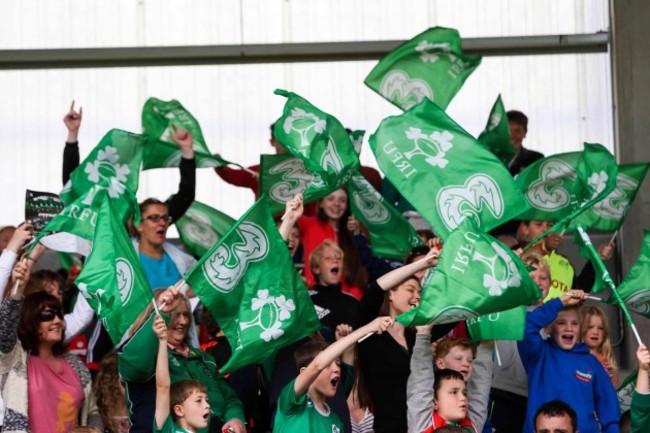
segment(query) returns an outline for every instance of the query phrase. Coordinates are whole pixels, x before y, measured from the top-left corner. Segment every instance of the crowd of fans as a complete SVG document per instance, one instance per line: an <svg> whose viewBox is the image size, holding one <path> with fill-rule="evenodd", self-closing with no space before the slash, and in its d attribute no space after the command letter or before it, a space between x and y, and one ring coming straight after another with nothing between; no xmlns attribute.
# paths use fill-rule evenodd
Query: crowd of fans
<svg viewBox="0 0 650 433"><path fill-rule="evenodd" d="M650 432L649 351L641 345L637 352L639 370L630 413L621 414L615 388L620 380L609 336L607 317L599 307L584 301L595 277L590 263L577 276L569 260L556 251L563 237L552 233L520 256L544 295L528 310L523 341L471 341L464 323L407 328L393 319L418 305L426 273L436 266L443 244L429 229L419 231L425 246L415 247L401 263L372 255L364 229L351 214L345 188L305 206L300 195L289 201L278 227L309 290L321 324L319 333L280 350L262 364L248 366L223 377L218 371L232 351L215 318L194 297L190 287L181 294L174 286L197 260L167 239L167 227L183 215L194 200L196 178L191 134L182 130L170 135L181 150L179 191L164 202L151 198L140 203L141 223L133 229L133 244L162 313L157 315L152 305L142 313L120 345L115 345L74 283L78 268L63 274L54 269L31 270L45 249L39 246L26 258L22 247L33 238L30 224L0 228L0 368L2 395L0 423L4 432L237 432L526 432ZM518 153L508 167L514 175L543 155L521 146L529 124L523 112L509 112L513 145ZM516 251L550 227L544 221L515 221L501 228L495 236ZM63 155L63 183L79 164L78 132L83 114L72 107L63 120L69 132ZM226 181L258 192L257 166L246 170L219 168L216 173ZM383 188L379 173L367 167L361 171L376 188ZM409 210L408 204L384 181L395 204ZM611 258L614 247L607 243L598 249L603 261ZM276 152L284 152L283 146L271 137Z"/></svg>

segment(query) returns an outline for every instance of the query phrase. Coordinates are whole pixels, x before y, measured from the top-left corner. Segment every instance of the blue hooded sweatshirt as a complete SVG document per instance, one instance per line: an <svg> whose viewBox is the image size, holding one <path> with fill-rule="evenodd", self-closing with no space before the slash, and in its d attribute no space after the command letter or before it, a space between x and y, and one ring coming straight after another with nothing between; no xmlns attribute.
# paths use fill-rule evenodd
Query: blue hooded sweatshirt
<svg viewBox="0 0 650 433"><path fill-rule="evenodd" d="M553 322L563 307L561 300L557 297L527 314L524 340L518 343L519 354L528 376L528 404L524 432L534 432L534 414L543 403L557 399L567 402L575 411L578 417L578 430L582 433L599 433L601 424L603 433L618 433L620 413L616 392L607 373L596 357L590 354L588 347L582 343L577 344L570 350L561 349L551 337L544 341L539 331Z"/></svg>

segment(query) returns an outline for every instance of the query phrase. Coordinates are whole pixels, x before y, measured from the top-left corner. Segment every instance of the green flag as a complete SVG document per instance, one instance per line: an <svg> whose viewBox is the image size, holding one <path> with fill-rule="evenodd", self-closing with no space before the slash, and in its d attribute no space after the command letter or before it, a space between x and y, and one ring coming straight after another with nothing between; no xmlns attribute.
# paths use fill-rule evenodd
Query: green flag
<svg viewBox="0 0 650 433"><path fill-rule="evenodd" d="M650 166L648 163L639 163L635 164L623 164L618 166L618 174L616 178L616 188L604 198L582 213L570 223L568 230L573 230L578 223L588 228L604 231L616 231L621 227Z"/></svg>
<svg viewBox="0 0 650 433"><path fill-rule="evenodd" d="M523 305L509 310L493 313L475 318L466 321L468 331L473 341L496 340L510 340L519 341L523 340L525 328L526 309Z"/></svg>
<svg viewBox="0 0 650 433"><path fill-rule="evenodd" d="M221 239L210 251L203 256L186 276L185 280L212 314L225 333L232 348L232 356L221 371L229 372L246 365L260 362L282 347L306 336L318 329L319 323L314 306L301 278L296 272L285 243L279 234L267 206L266 199L263 195L258 201Z"/></svg>
<svg viewBox="0 0 650 433"><path fill-rule="evenodd" d="M278 89L274 93L287 98L283 111L282 117L275 122L274 135L279 142L294 156L302 159L307 170L319 175L322 181L326 186L328 193L345 186L350 178L356 171L359 166L359 158L347 131L335 117L320 110L305 99L293 93Z"/></svg>
<svg viewBox="0 0 650 433"><path fill-rule="evenodd" d="M200 126L195 117L176 100L164 101L154 98L149 98L143 106L142 117L143 134L152 138L146 149L143 164L143 170L164 167L177 167L181 160L181 150L171 139L172 125L189 131L192 135L196 164L198 168L213 167L219 167L229 163L229 162L212 155L206 143Z"/></svg>
<svg viewBox="0 0 650 433"><path fill-rule="evenodd" d="M401 115L388 117L382 121L377 131L370 138L370 145L382 170L390 181L430 224L437 235L444 239L467 217L471 217L483 230L488 231L517 216L529 207L504 165L489 151L432 102L426 100Z"/></svg>
<svg viewBox="0 0 650 433"><path fill-rule="evenodd" d="M379 61L364 81L367 86L403 110L407 110L426 98L445 109L454 96L460 89L465 81L479 65L481 61L481 56L467 56L462 52L460 35L457 30L439 27L429 29L397 47Z"/></svg>
<svg viewBox="0 0 650 433"><path fill-rule="evenodd" d="M73 171L68 182L59 196L66 205L70 205L84 195L83 205L90 206L94 203L102 203L95 200L95 195L100 191L106 191L111 199L122 199L127 190L135 194L138 188L138 181L144 146L147 141L143 136L112 128L102 139L83 162ZM128 200L117 200L114 204L119 215L125 215L129 206Z"/></svg>
<svg viewBox="0 0 650 433"><path fill-rule="evenodd" d="M415 230L403 216L360 174L355 174L348 184L349 201L352 212L369 231L372 251L375 256L403 259L410 251L414 247L422 244L421 240Z"/></svg>
<svg viewBox="0 0 650 433"><path fill-rule="evenodd" d="M229 216L205 204L194 201L182 217L175 222L178 231L182 242L190 253L197 257L202 256L213 247L230 228L235 224L235 220Z"/></svg>
<svg viewBox="0 0 650 433"><path fill-rule="evenodd" d="M491 151L507 166L515 155L515 150L511 144L510 129L506 111L499 95L493 106L485 130L478 136L478 141L487 147Z"/></svg>
<svg viewBox="0 0 650 433"><path fill-rule="evenodd" d="M423 290L421 302L419 306L397 317L396 320L406 326L447 323L474 318L511 309L523 305L531 305L541 297L541 291L529 276L528 269L514 253L504 244L477 228L472 219L466 219L445 241L438 264L431 274Z"/></svg>
<svg viewBox="0 0 650 433"><path fill-rule="evenodd" d="M330 187L324 183L320 175L307 170L302 159L286 154L268 155L262 154L260 160L259 185L259 195L266 194L268 197L268 202L271 213L275 214L284 211L286 202L290 200L298 193L303 193L304 203L310 203L325 196L331 192Z"/></svg>
<svg viewBox="0 0 650 433"><path fill-rule="evenodd" d="M136 252L122 222L113 208L111 200L106 198L99 209L92 250L76 281L79 290L99 317L114 343L119 343L126 332L151 300L153 296Z"/></svg>
<svg viewBox="0 0 650 433"><path fill-rule="evenodd" d="M558 154L547 157L537 161L527 168L516 177L516 183L521 189L530 205L530 210L520 216L522 220L556 221L572 219L582 212L603 199L615 188L618 169L615 159L611 153L600 144L584 143L584 151Z"/></svg>
<svg viewBox="0 0 650 433"><path fill-rule="evenodd" d="M628 375L624 381L620 385L617 389L617 394L619 402L620 409L622 414L630 409L632 400L632 396L634 391L636 387L636 383L638 374L638 367Z"/></svg>
<svg viewBox="0 0 650 433"><path fill-rule="evenodd" d="M90 248L95 232L99 209L110 194L106 188L95 191L91 188L73 202L69 204L46 225L38 236L34 245L39 242L48 248L59 252L76 253L87 257L90 252ZM115 207L121 221L124 225L135 212L135 223L140 219L138 206L135 195L127 188L118 198L112 200L112 205Z"/></svg>
<svg viewBox="0 0 650 433"><path fill-rule="evenodd" d="M650 230L645 230L644 235L643 242L638 260L632 267L623 281L617 289L618 293L629 310L644 316L650 319ZM613 296L607 302L613 304L618 304Z"/></svg>

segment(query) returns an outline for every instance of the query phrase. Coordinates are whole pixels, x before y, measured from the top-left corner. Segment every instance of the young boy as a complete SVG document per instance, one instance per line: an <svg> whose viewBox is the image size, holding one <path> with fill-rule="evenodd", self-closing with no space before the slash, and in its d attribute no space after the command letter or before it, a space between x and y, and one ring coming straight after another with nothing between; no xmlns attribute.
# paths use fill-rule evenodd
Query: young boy
<svg viewBox="0 0 650 433"><path fill-rule="evenodd" d="M620 416L617 396L607 372L584 344L578 343L580 338L580 325L577 307L587 295L581 290L572 290L558 298L554 299L527 314L524 340L518 343L519 354L528 376L528 403L524 431L529 432L534 430L534 415L543 402L559 399L570 401L578 414L578 425L581 433L619 433L618 423ZM551 338L544 340L539 332L544 327Z"/></svg>
<svg viewBox="0 0 650 433"><path fill-rule="evenodd" d="M207 427L210 416L210 406L207 399L207 388L202 384L194 380L182 380L170 386L170 378L168 365L167 326L162 317L158 315L154 320L153 329L159 340L159 347L156 366L156 401L154 423L154 433L193 433L200 429Z"/></svg>
<svg viewBox="0 0 650 433"><path fill-rule="evenodd" d="M283 389L278 399L278 407L273 433L316 432L326 432L339 433L343 431L343 426L341 421L325 402L326 398L334 396L340 381L340 374L339 357L360 338L370 333L380 333L387 330L394 323L390 317L379 317L368 324L350 333L328 346L323 341L310 341L298 350L295 355L296 365L299 371L298 376Z"/></svg>
<svg viewBox="0 0 650 433"><path fill-rule="evenodd" d="M478 432L476 426L468 418L469 400L467 394L466 380L470 379L474 354L473 348L470 343L469 348L464 339L446 339L440 342L436 349L436 366L441 369L434 374L433 370L432 353L430 349L430 326L418 326L416 340L411 358L411 372L407 385L408 424L409 431L417 433L429 433L446 425L456 425L464 428L470 432ZM487 375L487 388L489 391L489 380L492 375ZM487 394L483 405L487 406Z"/></svg>
<svg viewBox="0 0 650 433"><path fill-rule="evenodd" d="M470 340L462 338L444 338L436 347L435 365L439 369L451 369L459 372L463 375L463 379L467 382L470 378L472 374L473 361L476 356L476 349Z"/></svg>

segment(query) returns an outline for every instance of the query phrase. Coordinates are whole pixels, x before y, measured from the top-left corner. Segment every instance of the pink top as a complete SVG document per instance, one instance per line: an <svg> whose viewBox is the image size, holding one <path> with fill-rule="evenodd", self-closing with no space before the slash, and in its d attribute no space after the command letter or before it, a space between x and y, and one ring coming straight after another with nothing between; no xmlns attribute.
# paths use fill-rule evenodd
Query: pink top
<svg viewBox="0 0 650 433"><path fill-rule="evenodd" d="M58 371L36 356L30 356L27 364L28 382L28 419L30 430L34 433L52 433L56 432L65 433L77 426L79 413L84 397L82 386L80 380L65 359L61 357Z"/></svg>

